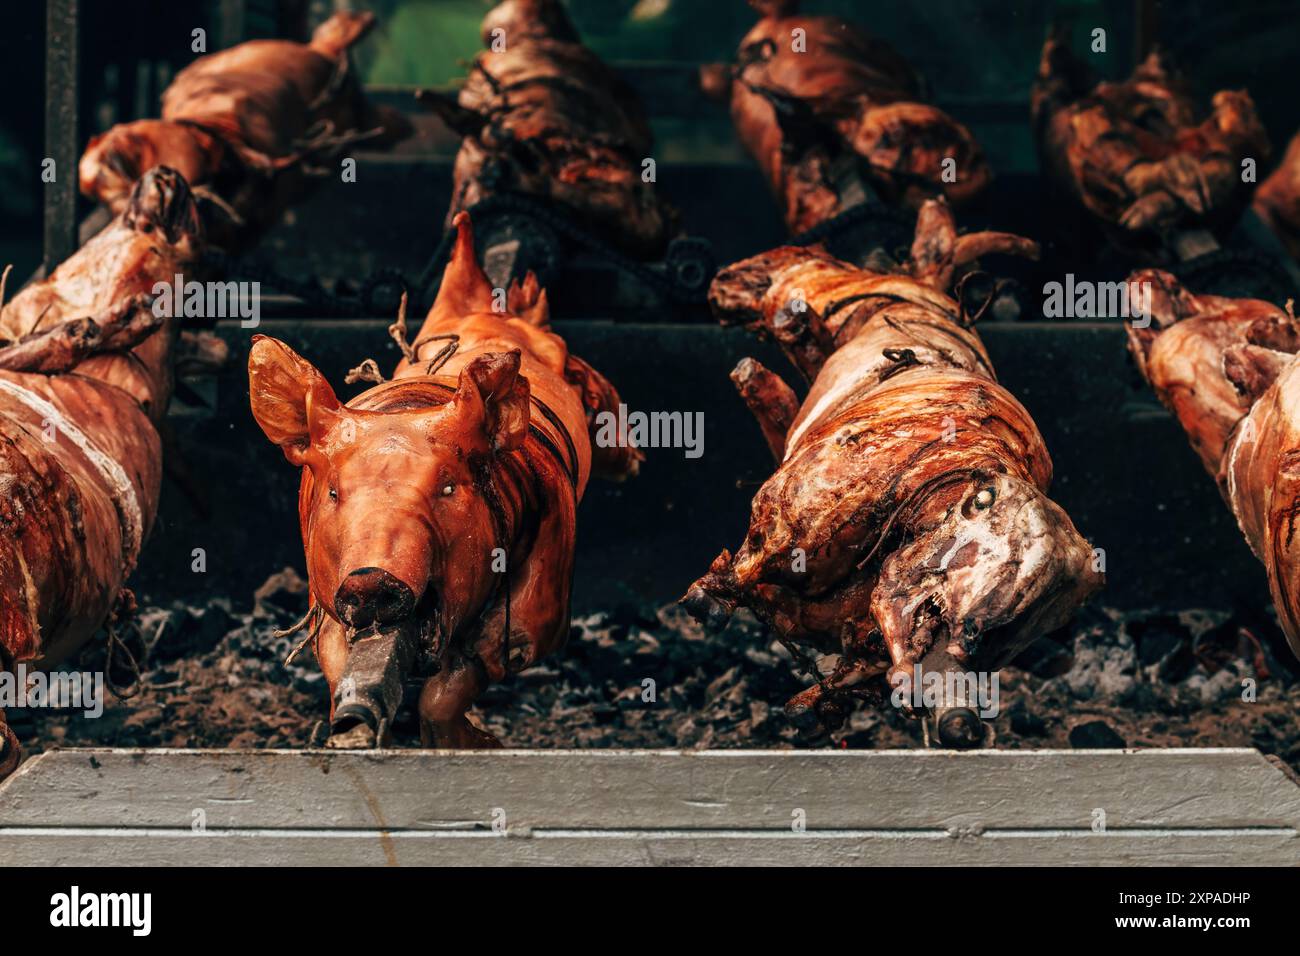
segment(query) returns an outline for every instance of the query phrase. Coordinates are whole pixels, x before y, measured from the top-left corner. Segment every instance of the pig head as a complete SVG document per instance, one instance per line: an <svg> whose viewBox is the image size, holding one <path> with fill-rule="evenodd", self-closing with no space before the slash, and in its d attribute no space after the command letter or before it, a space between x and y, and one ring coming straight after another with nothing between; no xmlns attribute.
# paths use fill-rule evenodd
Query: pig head
<svg viewBox="0 0 1300 956"><path fill-rule="evenodd" d="M282 448L288 461L304 469L300 495L300 518L313 601L345 626L355 630L401 622L419 609L440 637L452 634L481 610L498 580L490 569L492 549L502 543L509 518L490 506L492 457L520 449L528 430L529 386L519 375L519 352L487 354L465 368L449 401L427 407L407 407L409 388L394 407L343 407L322 374L280 341L258 336L250 357L254 414L267 436Z"/></svg>
<svg viewBox="0 0 1300 956"><path fill-rule="evenodd" d="M545 296L533 277L510 288L506 310L495 309L493 291L476 260L468 215L456 218L457 239L437 300L391 381L380 383L344 405L312 364L275 339L256 337L249 360L252 411L265 433L303 473L298 505L311 594L308 634L332 690L330 746L371 746L383 742L408 676L424 677L418 709L425 745L457 747L497 745L496 739L469 722L464 713L486 684L529 666L561 646L568 633L577 505L592 470L612 479L635 472L640 455L633 449L593 451L590 433L595 413L620 401L614 389L549 330Z"/></svg>
<svg viewBox="0 0 1300 956"><path fill-rule="evenodd" d="M360 636L402 632L401 642L416 669L448 668L473 671L464 679L476 686L505 671L505 620L488 631L484 622L492 598L503 599L511 563L525 559L529 523L527 490L514 486L506 457L523 450L529 431L529 384L520 374L520 352L484 353L463 368L453 391L430 382L404 382L372 390L350 408L341 404L321 373L281 342L259 336L249 357L254 414L266 434L303 473L299 509L313 607L327 616L325 640L316 647L333 691ZM567 623L568 575L572 551L573 505L569 505L565 545L549 584ZM535 636L541 643L516 650L527 661L560 642L559 634L520 635L523 643ZM468 725L456 727L458 744L475 743ZM492 665L480 660L478 640L489 643Z"/></svg>

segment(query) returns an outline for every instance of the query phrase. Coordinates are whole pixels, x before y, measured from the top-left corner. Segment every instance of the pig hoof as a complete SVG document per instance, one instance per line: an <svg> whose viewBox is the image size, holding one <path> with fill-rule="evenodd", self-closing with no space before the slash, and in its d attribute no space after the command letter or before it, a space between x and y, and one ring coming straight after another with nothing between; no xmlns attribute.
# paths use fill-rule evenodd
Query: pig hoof
<svg viewBox="0 0 1300 956"><path fill-rule="evenodd" d="M939 742L943 747L953 749L972 749L980 746L985 741L985 728L983 723L975 712L966 707L957 707L948 710L937 719L936 734Z"/></svg>
<svg viewBox="0 0 1300 956"><path fill-rule="evenodd" d="M681 605L710 633L717 633L725 627L731 616L726 606L700 587L696 586L691 588L681 600Z"/></svg>
<svg viewBox="0 0 1300 956"><path fill-rule="evenodd" d="M0 725L0 780L2 780L14 771L17 767L21 758L21 751L15 735L7 726Z"/></svg>
<svg viewBox="0 0 1300 956"><path fill-rule="evenodd" d="M789 722L793 726L804 735L814 735L824 730L821 720L816 708L817 695L809 693L820 689L815 687L790 699L785 706L784 711Z"/></svg>

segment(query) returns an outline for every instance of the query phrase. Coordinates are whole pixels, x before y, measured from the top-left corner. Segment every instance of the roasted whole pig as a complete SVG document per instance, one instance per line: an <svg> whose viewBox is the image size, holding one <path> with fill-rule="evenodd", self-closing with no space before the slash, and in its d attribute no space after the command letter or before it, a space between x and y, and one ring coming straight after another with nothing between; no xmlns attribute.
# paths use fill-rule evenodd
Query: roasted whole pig
<svg viewBox="0 0 1300 956"><path fill-rule="evenodd" d="M1253 199L1253 208L1279 239L1293 258L1300 262L1300 133L1291 140L1280 164L1258 188Z"/></svg>
<svg viewBox="0 0 1300 956"><path fill-rule="evenodd" d="M1279 622L1293 650L1300 656L1300 544L1294 530L1300 507L1300 368L1295 359L1300 346L1300 329L1292 313L1265 301L1192 294L1167 272L1151 269L1130 275L1130 296L1149 289L1150 316L1128 323L1129 347L1142 373L1162 402L1174 412L1208 471L1214 476L1250 547L1265 566Z"/></svg>
<svg viewBox="0 0 1300 956"><path fill-rule="evenodd" d="M643 180L643 162L653 157L651 132L636 92L581 43L559 0L505 0L488 13L482 25L486 50L477 56L457 100L427 90L420 98L464 139L454 165L453 194L447 218L448 228L458 213L495 194L517 193L553 202L565 208L623 251L646 259L660 255L676 230L676 211L658 199L652 184Z"/></svg>
<svg viewBox="0 0 1300 956"><path fill-rule="evenodd" d="M946 202L930 201L921 208L910 263L891 273L863 270L809 248L782 247L720 271L709 295L716 316L772 336L812 384L801 403L788 384L749 358L731 376L765 432L779 466L754 497L748 535L736 554L724 550L682 600L696 616L716 628L740 605L752 609L785 642L839 655L832 671L786 705L790 717L834 728L858 697L873 697L885 677L890 685L921 671L994 672L1034 639L1064 624L1083 600L1102 583L1092 549L1046 492L1053 468L1042 438L1026 410L996 381L984 347L947 290L956 272L985 252L1036 253L1033 243L1003 233L979 233L958 237ZM983 732L970 707L933 708L938 739L953 746L977 743Z"/></svg>
<svg viewBox="0 0 1300 956"><path fill-rule="evenodd" d="M413 343L393 377L343 405L319 372L287 346L272 338L257 336L249 358L253 415L290 462L303 468L300 513L311 594L307 633L332 691L330 746L373 746L386 740L406 675L425 676L418 707L423 742L440 747L496 746L497 740L468 721L465 712L488 683L530 666L562 645L568 633L576 508L592 472L617 479L635 472L641 454L627 444L594 448L588 432L598 411L618 407L616 391L548 329L548 302L532 276L510 287L504 311L495 311L493 290L476 261L468 213L456 217L457 239L438 297Z"/></svg>
<svg viewBox="0 0 1300 956"><path fill-rule="evenodd" d="M1181 77L1167 65L1160 50L1153 51L1125 82L1097 82L1090 69L1071 52L1065 32L1055 29L1046 40L1032 91L1032 117L1046 173L1098 222L1113 244L1132 252L1157 255L1175 245L1178 234L1203 229L1218 231L1231 227L1248 202L1251 186L1243 181L1243 160L1250 158L1262 164L1269 154L1269 141L1246 91L1220 91L1214 95L1208 117L1200 114Z"/></svg>
<svg viewBox="0 0 1300 956"><path fill-rule="evenodd" d="M977 142L965 127L923 100L921 80L904 59L886 44L835 16L798 16L796 0L750 0L763 16L740 43L737 65L703 67L701 82L707 94L728 99L738 136L758 162L778 200L790 232L800 233L870 198L873 192L889 201L917 207L926 199L942 195L959 204L981 192L992 176ZM954 161L945 179L944 160Z"/></svg>
<svg viewBox="0 0 1300 956"><path fill-rule="evenodd" d="M349 144L364 140L371 147L392 143L409 134L410 126L399 112L367 102L349 64L348 50L375 25L373 13L339 12L319 26L308 44L282 40L255 40L202 57L178 73L163 95L162 117L120 124L93 138L79 162L80 191L119 213L140 174L160 163L179 170L194 187L212 244L231 250L241 250L277 221L287 207L307 194L314 176Z"/></svg>
<svg viewBox="0 0 1300 956"><path fill-rule="evenodd" d="M88 642L115 606L156 515L162 470L159 424L172 394L172 354L179 332L175 319L150 307L155 284L188 275L200 252L201 232L196 208L183 176L159 166L137 181L121 215L45 279L20 292L0 313L0 667L11 671L18 662L37 668L53 666ZM18 744L0 716L0 777L18 762Z"/></svg>

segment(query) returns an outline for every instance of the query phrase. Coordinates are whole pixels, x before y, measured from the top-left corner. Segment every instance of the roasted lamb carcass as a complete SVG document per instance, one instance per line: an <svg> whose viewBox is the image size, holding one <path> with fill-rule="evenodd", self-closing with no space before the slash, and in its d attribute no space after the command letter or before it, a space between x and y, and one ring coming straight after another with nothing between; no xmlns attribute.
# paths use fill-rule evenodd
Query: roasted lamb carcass
<svg viewBox="0 0 1300 956"><path fill-rule="evenodd" d="M1181 77L1167 65L1160 51L1153 51L1125 82L1096 82L1088 66L1073 56L1066 33L1054 30L1045 43L1032 93L1032 115L1044 167L1055 183L1086 209L1112 241L1123 249L1157 256L1164 249L1177 255L1179 236L1199 230L1219 231L1231 227L1248 201L1251 187L1243 181L1242 161L1249 158L1262 163L1269 153L1269 141L1246 91L1220 91L1214 95L1209 115L1200 114Z"/></svg>
<svg viewBox="0 0 1300 956"><path fill-rule="evenodd" d="M1300 133L1291 140L1280 164L1258 188L1253 199L1253 208L1279 239L1293 258L1300 262Z"/></svg>
<svg viewBox="0 0 1300 956"><path fill-rule="evenodd" d="M874 695L884 678L895 685L921 671L991 672L1006 663L1035 638L1064 624L1082 601L1101 584L1092 549L1046 492L1053 466L1030 414L997 382L980 339L963 321L961 306L945 293L955 272L981 252L1034 252L1034 244L1007 234L981 233L958 238L946 203L931 201L921 208L910 264L891 274L863 270L812 249L783 247L722 270L711 287L710 304L722 322L738 322L772 336L813 384L802 404L780 378L747 358L732 375L767 436L779 466L754 497L748 535L736 554L724 550L683 598L688 610L716 627L743 605L768 622L782 640L840 655L833 671L787 704L787 713L833 726L844 717L854 697ZM969 706L935 708L938 738L948 744L973 743L982 731Z"/></svg>
<svg viewBox="0 0 1300 956"><path fill-rule="evenodd" d="M314 175L348 144L364 141L371 147L391 143L410 133L407 121L396 111L368 103L350 66L348 50L375 25L374 14L339 12L317 28L309 44L283 40L255 40L202 57L179 73L164 93L161 118L120 124L92 139L79 163L80 191L119 213L138 177L159 163L179 170L194 187L213 243L231 251L244 247L277 222L287 206L307 193Z"/></svg>
<svg viewBox="0 0 1300 956"><path fill-rule="evenodd" d="M159 166L138 180L121 215L45 279L26 288L0 311L0 622L0 666L9 671L20 662L39 669L58 663L89 640L115 607L156 514L162 471L159 425L171 396L173 352L179 330L168 309L153 308L155 286L189 274L200 252L201 232L195 204L181 175ZM0 716L0 777L18 762L18 744Z"/></svg>
<svg viewBox="0 0 1300 956"><path fill-rule="evenodd" d="M892 48L841 19L827 16L799 16L795 0L750 0L763 16L741 42L737 65L705 66L701 79L707 93L728 98L738 136L758 162L778 200L790 232L800 233L877 194L889 201L917 207L926 199L942 195L958 204L978 194L992 178L980 148L967 128L923 100L920 78Z"/></svg>
<svg viewBox="0 0 1300 956"><path fill-rule="evenodd" d="M1142 373L1163 403L1173 411L1208 471L1214 476L1250 547L1265 566L1279 622L1293 650L1300 656L1300 543L1295 524L1300 513L1300 362L1300 328L1293 314L1265 301L1192 294L1167 272L1143 269L1129 277L1130 295L1148 296L1149 314L1128 324L1129 347Z"/></svg>
<svg viewBox="0 0 1300 956"><path fill-rule="evenodd" d="M385 743L406 675L425 677L418 708L424 744L442 747L498 746L496 738L470 723L465 712L488 684L530 666L562 645L567 636L577 508L591 473L617 479L635 472L641 454L626 444L595 448L589 434L598 412L618 408L616 391L548 329L547 299L532 277L509 288L504 312L494 308L494 291L476 261L468 213L458 215L455 247L435 303L413 345L398 336L406 356L392 378L343 405L318 371L279 340L258 336L249 356L252 411L262 429L302 473L300 511L312 604L304 624L331 689L331 746L372 746Z"/></svg>
<svg viewBox="0 0 1300 956"><path fill-rule="evenodd" d="M559 0L505 0L485 16L482 38L489 49L478 55L456 100L428 91L420 98L464 138L454 166L453 195L447 217L448 228L458 213L502 192L522 194L560 204L626 252L646 259L660 255L676 230L676 212L658 199L652 184L643 180L643 161L652 158L652 136L639 99L626 83L581 43Z"/></svg>

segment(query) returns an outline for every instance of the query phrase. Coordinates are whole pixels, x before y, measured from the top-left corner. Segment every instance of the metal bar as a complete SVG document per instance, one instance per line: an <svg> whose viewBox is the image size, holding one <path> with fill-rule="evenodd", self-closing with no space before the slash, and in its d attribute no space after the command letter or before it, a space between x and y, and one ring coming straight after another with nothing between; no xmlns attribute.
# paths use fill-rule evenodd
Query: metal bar
<svg viewBox="0 0 1300 956"><path fill-rule="evenodd" d="M245 0L219 0L218 15L219 30L217 48L222 49L232 47L244 41L247 25L247 13Z"/></svg>
<svg viewBox="0 0 1300 956"><path fill-rule="evenodd" d="M1157 0L1139 0L1135 6L1134 59L1134 66L1142 62L1156 44L1159 25L1159 12Z"/></svg>
<svg viewBox="0 0 1300 956"><path fill-rule="evenodd" d="M46 85L45 132L45 158L54 162L53 182L45 182L46 194L44 218L44 269L47 274L76 250L78 225L76 219L78 140L78 0L47 0L45 81Z"/></svg>

